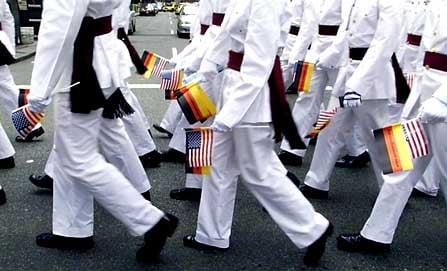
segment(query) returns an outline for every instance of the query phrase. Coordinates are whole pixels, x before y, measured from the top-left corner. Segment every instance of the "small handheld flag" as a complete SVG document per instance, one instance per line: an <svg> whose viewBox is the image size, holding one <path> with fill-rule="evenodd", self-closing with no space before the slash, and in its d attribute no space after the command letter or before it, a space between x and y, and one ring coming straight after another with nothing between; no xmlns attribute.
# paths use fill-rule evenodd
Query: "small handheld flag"
<svg viewBox="0 0 447 271"><path fill-rule="evenodd" d="M182 87L183 74L183 70L166 70L161 72L161 76L162 80L161 82L160 89L165 90L165 99L168 100L175 100L176 98L175 91Z"/></svg>
<svg viewBox="0 0 447 271"><path fill-rule="evenodd" d="M310 91L311 83L315 67L315 64L307 62L301 61L300 61L295 64L295 70L293 80L293 88L297 88L297 92L302 92L306 93Z"/></svg>
<svg viewBox="0 0 447 271"><path fill-rule="evenodd" d="M15 128L21 137L26 138L26 137L42 119L43 119L44 115L43 113L37 113L30 111L27 105L19 108L13 111L11 117L12 117L12 121Z"/></svg>
<svg viewBox="0 0 447 271"><path fill-rule="evenodd" d="M146 73L144 75L145 78L148 78L152 76L155 76L159 78L161 77L161 73L169 62L168 60L151 52L145 51L143 53L142 60L144 64L144 65L147 69Z"/></svg>
<svg viewBox="0 0 447 271"><path fill-rule="evenodd" d="M191 125L199 121L202 122L206 121L209 117L214 116L217 112L216 106L210 98L205 92L201 86L198 82L192 82L176 91L177 100L186 118Z"/></svg>
<svg viewBox="0 0 447 271"><path fill-rule="evenodd" d="M312 131L305 137L307 138L311 138L317 136L322 130L328 126L330 122L333 117L337 113L338 109L339 108L333 108L335 109L325 111L321 111L319 115L318 119Z"/></svg>
<svg viewBox="0 0 447 271"><path fill-rule="evenodd" d="M428 154L428 143L427 138L418 118L413 120L405 121L387 126L381 129L374 130L375 144L388 155L381 156L379 162L384 174L394 173L411 170L413 169L413 159L419 158Z"/></svg>
<svg viewBox="0 0 447 271"><path fill-rule="evenodd" d="M197 128L185 129L186 135L186 173L201 175L209 175L211 171L212 161L213 135L213 130L210 128L201 127L203 128Z"/></svg>

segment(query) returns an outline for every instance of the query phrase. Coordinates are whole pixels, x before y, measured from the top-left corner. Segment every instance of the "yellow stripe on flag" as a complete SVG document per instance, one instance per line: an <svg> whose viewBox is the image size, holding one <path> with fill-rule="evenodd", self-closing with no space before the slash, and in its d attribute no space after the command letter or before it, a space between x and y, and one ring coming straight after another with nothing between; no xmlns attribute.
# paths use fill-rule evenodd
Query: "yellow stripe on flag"
<svg viewBox="0 0 447 271"><path fill-rule="evenodd" d="M190 93L196 102L197 105L200 112L200 114L204 119L214 115L216 114L217 110L215 105L202 88L199 83L192 83L192 84L188 86L189 90Z"/></svg>
<svg viewBox="0 0 447 271"><path fill-rule="evenodd" d="M307 93L310 91L311 83L314 71L314 66L316 66L312 63L306 63L308 66L306 70L305 80L304 83L303 92Z"/></svg>
<svg viewBox="0 0 447 271"><path fill-rule="evenodd" d="M392 128L398 153L398 156L400 160L402 169L403 171L412 170L413 168L412 155L411 157L410 149L406 140L405 134L402 126L399 122L399 124L395 124Z"/></svg>
<svg viewBox="0 0 447 271"><path fill-rule="evenodd" d="M146 78L152 77L151 76L155 67L156 62L158 58L155 54L152 54L146 67L148 69L144 75L145 79Z"/></svg>

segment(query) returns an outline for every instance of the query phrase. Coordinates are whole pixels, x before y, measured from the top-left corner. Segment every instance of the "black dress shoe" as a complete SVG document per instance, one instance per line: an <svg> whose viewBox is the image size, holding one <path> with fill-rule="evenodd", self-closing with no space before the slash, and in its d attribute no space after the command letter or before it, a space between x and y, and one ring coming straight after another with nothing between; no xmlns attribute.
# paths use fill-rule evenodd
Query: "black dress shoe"
<svg viewBox="0 0 447 271"><path fill-rule="evenodd" d="M93 237L79 238L67 237L51 234L53 233L44 233L36 236L36 243L38 246L48 248L67 249L86 250L94 247L94 242Z"/></svg>
<svg viewBox="0 0 447 271"><path fill-rule="evenodd" d="M41 176L35 175L31 175L29 178L29 179L33 185L34 184L36 187L51 190L53 190L53 180L50 176L46 175Z"/></svg>
<svg viewBox="0 0 447 271"><path fill-rule="evenodd" d="M356 157L347 155L342 158L336 162L335 166L337 167L344 168L362 168L367 166L370 161L370 157L368 153L369 152L365 152Z"/></svg>
<svg viewBox="0 0 447 271"><path fill-rule="evenodd" d="M317 266L325 250L327 240L333 233L333 225L330 223L328 227L324 233L323 232L322 236L309 246L305 255L303 259L304 264L308 266Z"/></svg>
<svg viewBox="0 0 447 271"><path fill-rule="evenodd" d="M162 127L158 125L154 124L153 127L156 130L161 133L165 134L169 137L171 138L173 135L173 134Z"/></svg>
<svg viewBox="0 0 447 271"><path fill-rule="evenodd" d="M285 165L297 166L301 166L302 164L302 157L298 156L286 151L281 151L278 155L279 158L281 162Z"/></svg>
<svg viewBox="0 0 447 271"><path fill-rule="evenodd" d="M186 155L183 153L174 149L172 149L170 148L169 150L161 153L161 161L164 162L181 163L185 163Z"/></svg>
<svg viewBox="0 0 447 271"><path fill-rule="evenodd" d="M349 252L356 252L377 253L382 253L390 251L390 244L386 244L373 241L365 238L358 233L353 234L343 234L338 236L337 241L337 245L338 249Z"/></svg>
<svg viewBox="0 0 447 271"><path fill-rule="evenodd" d="M26 136L28 137L23 138L19 136L18 136L15 138L16 142L31 142L35 139L36 139L44 134L45 132L43 128L44 127L39 127L39 128L32 131Z"/></svg>
<svg viewBox="0 0 447 271"><path fill-rule="evenodd" d="M0 205L4 205L5 204L7 200L6 199L6 195L4 190L0 185Z"/></svg>
<svg viewBox="0 0 447 271"><path fill-rule="evenodd" d="M143 193L140 194L144 197L142 198L144 198L148 201L150 202L151 201L151 197L150 190L147 191Z"/></svg>
<svg viewBox="0 0 447 271"><path fill-rule="evenodd" d="M228 248L221 248L209 245L204 244L199 242L195 240L195 236L191 235L188 235L183 238L183 243L185 247L187 247L195 249L200 251L209 252L223 252L228 250Z"/></svg>
<svg viewBox="0 0 447 271"><path fill-rule="evenodd" d="M179 189L175 189L170 191L170 196L171 198L176 200L191 201L200 201L201 195L201 191L203 190L196 188L183 188Z"/></svg>
<svg viewBox="0 0 447 271"><path fill-rule="evenodd" d="M140 160L144 168L155 168L160 167L161 159L161 155L158 151L154 150L154 151L148 153L144 155L139 157Z"/></svg>
<svg viewBox="0 0 447 271"><path fill-rule="evenodd" d="M422 198L436 198L436 196L430 195L419 190L415 188L413 188L411 195L411 197Z"/></svg>
<svg viewBox="0 0 447 271"><path fill-rule="evenodd" d="M300 187L300 190L302 193L306 198L323 199L328 199L328 196L329 192L327 191L316 189L305 184Z"/></svg>
<svg viewBox="0 0 447 271"><path fill-rule="evenodd" d="M137 261L150 263L151 262L158 262L161 251L165 244L168 237L172 237L178 225L178 218L174 216L169 214L165 214L165 216L151 229L145 234L144 239L144 245L137 251L136 256Z"/></svg>
<svg viewBox="0 0 447 271"><path fill-rule="evenodd" d="M288 171L286 176L290 179L295 186L299 188L301 184L300 180L299 179L296 175L289 171Z"/></svg>
<svg viewBox="0 0 447 271"><path fill-rule="evenodd" d="M15 167L15 163L14 156L13 158L12 156L7 158L1 159L0 160L0 169L10 169Z"/></svg>

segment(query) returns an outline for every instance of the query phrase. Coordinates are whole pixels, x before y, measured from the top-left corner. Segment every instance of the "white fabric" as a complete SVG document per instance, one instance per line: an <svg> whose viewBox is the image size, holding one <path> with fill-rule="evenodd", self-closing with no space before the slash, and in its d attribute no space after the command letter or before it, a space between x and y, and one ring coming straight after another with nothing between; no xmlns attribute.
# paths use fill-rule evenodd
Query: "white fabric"
<svg viewBox="0 0 447 271"><path fill-rule="evenodd" d="M128 88L121 88L122 93L129 105L133 108L135 112L122 118L126 131L129 137L138 156L141 156L156 150L156 146L154 141L149 133L144 119L147 118L146 117L138 100L134 93Z"/></svg>
<svg viewBox="0 0 447 271"><path fill-rule="evenodd" d="M286 177L280 163L274 163L277 157L273 150L272 131L269 127L265 128L253 127L255 128L235 128L231 133L215 133L213 152L213 168L210 176L204 177L196 235L196 240L202 243L227 249L229 243L237 185L237 175L242 174L242 181L266 209L273 219L299 249L308 246L321 236L328 226L328 221L320 214L315 211L312 206L293 183Z"/></svg>
<svg viewBox="0 0 447 271"><path fill-rule="evenodd" d="M314 188L326 191L329 191L329 178L341 151L345 143L344 136L344 132L352 130L355 123L359 125L359 130L364 141L367 145L379 186L383 183L381 169L379 168L378 157L384 154L379 151L374 144L374 138L371 130L384 127L389 122L389 106L387 100L370 100L363 103L360 107L349 109L341 109L332 119L329 125L320 133L315 150L312 162L309 170L305 178L305 184Z"/></svg>
<svg viewBox="0 0 447 271"><path fill-rule="evenodd" d="M7 135L4 130L3 126L0 123L0 159L4 159L13 156L15 153L15 151Z"/></svg>
<svg viewBox="0 0 447 271"><path fill-rule="evenodd" d="M0 0L0 22L2 25L2 29L0 32L0 44L1 42L14 57L15 55L15 32L14 19L9 8L9 6L6 1L7 0Z"/></svg>
<svg viewBox="0 0 447 271"><path fill-rule="evenodd" d="M120 0L74 0L70 1L60 0L54 0L44 6L41 25L31 81L31 91L28 97L30 104L30 110L42 113L51 101L51 95L57 90L68 92L67 88L71 83L73 46L81 25L84 16L90 16L94 18L99 18L112 15L114 9L118 7L121 2ZM116 33L112 32L95 38L93 64L100 85L103 89L106 98L107 98L115 91L111 86L120 87L125 86L125 79L131 75L128 65L122 65L129 62L129 55L126 51L124 44L116 37Z"/></svg>
<svg viewBox="0 0 447 271"><path fill-rule="evenodd" d="M0 101L4 110L5 114L8 118L13 110L17 108L18 98L18 90L15 84L9 69L7 65L2 65L4 66L0 66ZM10 141L1 124L0 125L0 159L8 158L14 155L15 151Z"/></svg>
<svg viewBox="0 0 447 271"><path fill-rule="evenodd" d="M182 116L182 112L180 106L179 106L177 101L173 100L175 101L170 101L169 104L168 108L164 115L164 117L160 124L161 127L166 130L172 133L174 133L174 131L176 127Z"/></svg>
<svg viewBox="0 0 447 271"><path fill-rule="evenodd" d="M100 109L89 114L75 114L70 112L69 98L67 94L57 94L55 99L57 120L55 137L54 160L53 168L54 172L53 213L53 234L72 237L87 237L93 235L93 203L94 199L129 228L131 234L137 236L143 235L161 219L163 213L143 198L133 185L120 173L118 169L110 164L99 154L98 141L102 136L123 135L124 126L115 120L103 120ZM120 158L119 152L124 148L132 149L129 145L125 146L121 141L119 146L114 145L115 160ZM111 140L117 137L106 138L108 144L113 144Z"/></svg>

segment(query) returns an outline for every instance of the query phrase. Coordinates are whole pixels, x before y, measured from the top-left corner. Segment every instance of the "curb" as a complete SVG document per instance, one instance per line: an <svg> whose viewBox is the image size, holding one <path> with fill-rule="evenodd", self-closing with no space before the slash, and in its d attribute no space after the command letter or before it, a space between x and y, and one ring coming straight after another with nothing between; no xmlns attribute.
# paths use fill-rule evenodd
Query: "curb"
<svg viewBox="0 0 447 271"><path fill-rule="evenodd" d="M34 57L36 53L34 50L33 52L26 54L17 58L16 59L14 63L15 64L21 62L30 58Z"/></svg>

